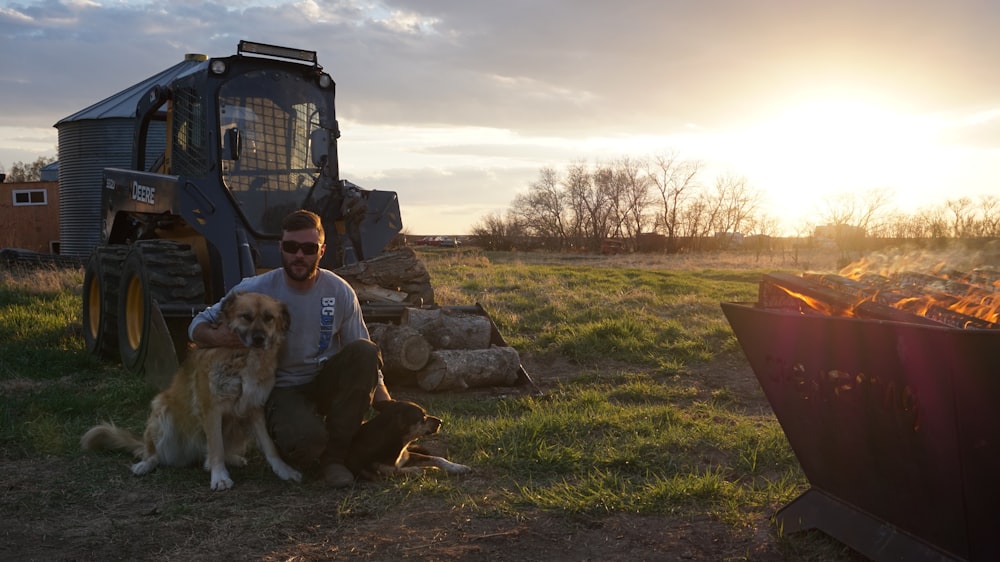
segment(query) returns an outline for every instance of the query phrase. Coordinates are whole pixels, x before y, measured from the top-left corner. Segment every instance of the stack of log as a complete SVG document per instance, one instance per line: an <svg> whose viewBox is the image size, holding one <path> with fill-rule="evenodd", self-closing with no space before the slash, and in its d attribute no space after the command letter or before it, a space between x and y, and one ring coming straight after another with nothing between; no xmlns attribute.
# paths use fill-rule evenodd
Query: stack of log
<svg viewBox="0 0 1000 562"><path fill-rule="evenodd" d="M367 322L371 338L381 349L384 364L383 373L390 385L417 386L429 391L462 390L469 388L515 385L519 377L520 357L512 347L491 345L493 324L490 317L433 306L434 299L429 276L424 265L410 248L401 248L335 271L351 284L363 303L402 304L400 316L391 322Z"/></svg>
<svg viewBox="0 0 1000 562"><path fill-rule="evenodd" d="M405 308L399 324L375 323L369 325L372 339L380 346L384 363L383 372L389 384L416 385L427 391L459 390L496 386L512 386L517 382L521 359L512 347L491 345L492 322L489 317L437 308Z"/></svg>
<svg viewBox="0 0 1000 562"><path fill-rule="evenodd" d="M421 305L434 304L434 294L426 267L411 248L404 247L399 249L385 252L376 257L337 269L336 273L350 283L357 293L360 301Z"/></svg>

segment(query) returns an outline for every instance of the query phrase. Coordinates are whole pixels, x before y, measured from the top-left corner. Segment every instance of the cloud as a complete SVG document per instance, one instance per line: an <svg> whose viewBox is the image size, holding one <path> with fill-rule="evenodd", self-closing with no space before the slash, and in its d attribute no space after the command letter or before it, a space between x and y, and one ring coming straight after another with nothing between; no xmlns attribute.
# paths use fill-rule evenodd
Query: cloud
<svg viewBox="0 0 1000 562"><path fill-rule="evenodd" d="M487 170L476 179L483 181L504 170L519 181L528 169L633 150L634 155L694 139L699 150L711 150L710 135L748 129L794 103L817 96L862 96L905 113L959 115L1000 107L1000 74L990 71L1000 50L1000 35L992 29L1000 17L1000 4L989 0L937 2L846 0L835 2L748 2L744 0L630 0L622 3L599 0L512 0L490 3L455 0L293 0L180 1L170 2L20 0L0 6L0 132L35 128L55 142L53 123L179 62L188 52L227 57L241 39L317 50L320 62L338 83L338 111L345 133L342 143L343 169L403 179L404 172L430 192L450 183L446 176L433 183L431 170L449 170L472 186L473 170ZM961 122L948 133L952 143L997 144L996 119L980 123ZM0 139L0 163L34 159L28 146L9 134ZM432 136L443 130L455 130L453 139L419 140L417 130ZM379 133L379 142L368 142L364 128ZM458 194L447 192L449 206Z"/></svg>
<svg viewBox="0 0 1000 562"><path fill-rule="evenodd" d="M659 133L690 121L712 126L741 116L807 84L860 79L930 105L941 98L982 101L987 89L998 85L995 73L983 72L998 47L983 12L998 12L990 3L954 3L937 6L896 2L781 3L632 1L620 4L596 1L506 2L492 5L454 1L368 3L299 1L270 5L208 2L174 3L167 9L156 3L51 2L12 4L0 12L4 53L0 74L13 86L0 108L25 120L69 114L177 62L188 52L226 56L242 38L315 49L340 85L342 112L370 123L489 126L539 134L571 130L639 130Z"/></svg>

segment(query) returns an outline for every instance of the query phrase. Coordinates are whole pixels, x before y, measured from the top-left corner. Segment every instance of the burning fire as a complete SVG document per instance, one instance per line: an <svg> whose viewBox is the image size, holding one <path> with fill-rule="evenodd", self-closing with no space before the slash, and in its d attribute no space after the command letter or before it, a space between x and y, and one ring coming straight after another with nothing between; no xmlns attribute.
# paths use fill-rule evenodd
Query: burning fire
<svg viewBox="0 0 1000 562"><path fill-rule="evenodd" d="M791 297L801 302L814 311L827 315L834 316L854 317L854 307L843 308L834 306L826 302L795 291L787 287L778 285L778 288ZM860 304L867 299L863 299L856 304Z"/></svg>
<svg viewBox="0 0 1000 562"><path fill-rule="evenodd" d="M889 307L939 323L960 328L1000 328L1000 271L993 268L978 267L963 271L952 266L945 260L921 263L913 259L897 259L891 260L866 258L846 266L837 275L815 274L804 274L803 278L812 284L786 286L780 283L776 284L782 291L811 311L833 316L856 317L865 315L858 312L865 307Z"/></svg>
<svg viewBox="0 0 1000 562"><path fill-rule="evenodd" d="M997 281L985 286L974 283L977 271L967 275L953 276L945 272L950 271L942 263L928 273L900 272L887 276L880 273L875 281L879 287L869 299L879 301L879 296L889 293L889 297L880 300L886 305L918 315L927 317L932 315L935 309L945 310L991 323L997 323L1000 318L1000 298L994 293ZM848 272L842 271L841 275L856 281L872 282L872 275L853 263Z"/></svg>

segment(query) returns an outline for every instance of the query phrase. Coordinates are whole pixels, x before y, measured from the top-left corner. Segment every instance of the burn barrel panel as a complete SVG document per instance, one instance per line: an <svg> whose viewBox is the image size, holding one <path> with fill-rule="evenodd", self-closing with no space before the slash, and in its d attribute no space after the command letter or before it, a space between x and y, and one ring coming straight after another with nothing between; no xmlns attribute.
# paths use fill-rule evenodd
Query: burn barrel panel
<svg viewBox="0 0 1000 562"><path fill-rule="evenodd" d="M996 378L1000 365L989 349L1000 343L1000 333L953 329L834 316L811 315L738 303L722 303L723 309L812 487L848 505L857 515L857 526L870 517L900 530L903 542L913 538L952 557L976 560L996 559L1000 552L989 530L1000 528L989 506L997 506L997 487L986 478L1000 469L995 439L999 435L997 417L991 414L999 397ZM879 559L879 546L850 544L871 557Z"/></svg>
<svg viewBox="0 0 1000 562"><path fill-rule="evenodd" d="M952 335L956 341L950 358L953 366L959 446L970 549L970 560L1000 560L1000 463L1000 414L997 409L1000 402L1000 333L985 330L969 331L954 331Z"/></svg>

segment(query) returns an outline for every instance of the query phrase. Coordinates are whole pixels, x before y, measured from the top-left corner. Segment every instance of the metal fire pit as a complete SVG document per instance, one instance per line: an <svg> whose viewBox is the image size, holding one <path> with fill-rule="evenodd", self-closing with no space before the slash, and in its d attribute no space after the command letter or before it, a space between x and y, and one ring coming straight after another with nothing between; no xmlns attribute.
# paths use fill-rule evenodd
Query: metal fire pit
<svg viewBox="0 0 1000 562"><path fill-rule="evenodd" d="M1000 330L945 328L925 324L806 314L782 309L763 308L759 303L721 303L723 309L811 486L774 516L780 532L787 533L817 528L874 560L1000 560L1000 413Z"/></svg>

